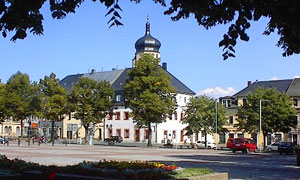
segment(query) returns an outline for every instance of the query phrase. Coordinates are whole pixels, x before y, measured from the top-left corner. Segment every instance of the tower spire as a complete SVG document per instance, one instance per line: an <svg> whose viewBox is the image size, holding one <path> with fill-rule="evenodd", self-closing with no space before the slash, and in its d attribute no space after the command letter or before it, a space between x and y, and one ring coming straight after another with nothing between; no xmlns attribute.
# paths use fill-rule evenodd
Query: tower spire
<svg viewBox="0 0 300 180"><path fill-rule="evenodd" d="M146 28L146 34L148 34L149 36L150 32L150 28L149 17L150 19L149 15L147 15L147 19Z"/></svg>

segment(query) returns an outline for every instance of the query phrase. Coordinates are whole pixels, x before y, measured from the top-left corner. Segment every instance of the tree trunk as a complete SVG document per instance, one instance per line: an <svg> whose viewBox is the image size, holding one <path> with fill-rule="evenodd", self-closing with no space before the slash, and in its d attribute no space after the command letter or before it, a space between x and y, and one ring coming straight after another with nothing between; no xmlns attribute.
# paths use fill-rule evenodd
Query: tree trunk
<svg viewBox="0 0 300 180"><path fill-rule="evenodd" d="M205 148L207 148L207 133L206 129L204 129L205 137Z"/></svg>
<svg viewBox="0 0 300 180"><path fill-rule="evenodd" d="M21 129L20 136L23 137L23 120L21 118Z"/></svg>
<svg viewBox="0 0 300 180"><path fill-rule="evenodd" d="M51 125L51 136L52 146L54 146L54 120L52 120Z"/></svg>
<svg viewBox="0 0 300 180"><path fill-rule="evenodd" d="M151 138L152 140L152 133L151 124L149 121L148 126L148 142L147 147L152 147Z"/></svg>
<svg viewBox="0 0 300 180"><path fill-rule="evenodd" d="M85 129L85 144L89 143L88 142L88 126L87 125L83 125Z"/></svg>

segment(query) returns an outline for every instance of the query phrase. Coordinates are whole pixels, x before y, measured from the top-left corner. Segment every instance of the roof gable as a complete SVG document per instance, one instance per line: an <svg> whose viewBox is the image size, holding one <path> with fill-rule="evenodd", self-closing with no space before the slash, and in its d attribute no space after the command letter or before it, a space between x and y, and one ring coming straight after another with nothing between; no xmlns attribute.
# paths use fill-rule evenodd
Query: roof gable
<svg viewBox="0 0 300 180"><path fill-rule="evenodd" d="M295 78L292 82L288 89L286 93L288 94L286 95L293 96L300 96L300 78Z"/></svg>

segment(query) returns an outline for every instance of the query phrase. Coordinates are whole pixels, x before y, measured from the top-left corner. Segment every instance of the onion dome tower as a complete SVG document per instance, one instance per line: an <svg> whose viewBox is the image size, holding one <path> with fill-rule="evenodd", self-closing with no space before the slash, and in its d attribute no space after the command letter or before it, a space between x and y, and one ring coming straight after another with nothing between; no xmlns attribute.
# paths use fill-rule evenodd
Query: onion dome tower
<svg viewBox="0 0 300 180"><path fill-rule="evenodd" d="M135 52L135 57L133 60L133 67L135 63L140 57L141 55L145 53L150 54L154 56L154 58L160 58L160 54L159 49L161 46L161 45L160 41L150 35L150 29L149 16L147 17L146 30L145 35L137 40L135 44L136 54Z"/></svg>

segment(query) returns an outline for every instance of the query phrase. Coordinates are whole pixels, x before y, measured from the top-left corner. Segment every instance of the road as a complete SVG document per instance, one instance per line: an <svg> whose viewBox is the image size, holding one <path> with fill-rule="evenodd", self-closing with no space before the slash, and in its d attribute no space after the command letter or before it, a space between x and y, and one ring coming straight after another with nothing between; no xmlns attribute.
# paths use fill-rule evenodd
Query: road
<svg viewBox="0 0 300 180"><path fill-rule="evenodd" d="M159 161L169 163L174 163L181 167L204 167L212 169L216 172L229 172L229 179L249 179L258 180L265 179L276 180L287 179L291 180L296 179L300 179L300 167L295 166L296 162L296 155L280 155L277 153L270 153L256 154L258 153L243 154L239 152L235 153L228 151L221 150L189 149L168 149L155 147L151 148L148 148L143 145L136 147L132 145L128 146L114 146L96 145L92 146L84 145L67 145L67 146L60 144L54 146L42 144L41 146L33 145L29 147L23 142L19 148L16 143L10 143L9 146L0 145L0 154L8 156L10 158L19 158L28 161L40 163L46 165L62 165L73 164L81 162L84 160L89 161L97 161L105 159L110 160L119 160L130 161L134 160L151 161Z"/></svg>

